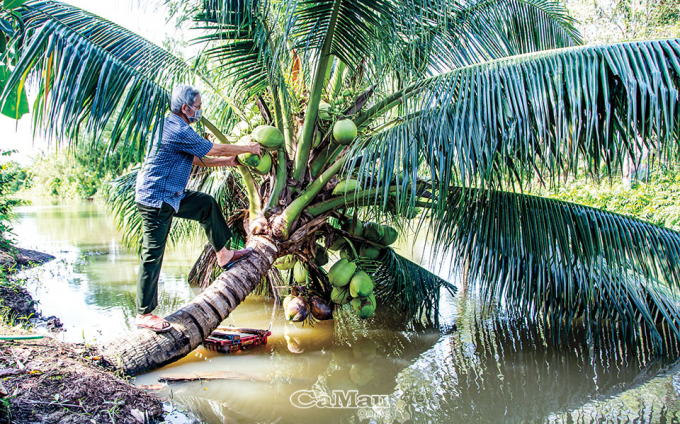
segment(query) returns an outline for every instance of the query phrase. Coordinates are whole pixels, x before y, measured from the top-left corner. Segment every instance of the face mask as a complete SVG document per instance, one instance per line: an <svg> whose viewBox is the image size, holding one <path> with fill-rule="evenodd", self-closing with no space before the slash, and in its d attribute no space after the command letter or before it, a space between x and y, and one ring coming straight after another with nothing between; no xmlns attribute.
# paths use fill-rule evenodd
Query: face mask
<svg viewBox="0 0 680 424"><path fill-rule="evenodd" d="M196 112L194 117L187 117L190 123L195 123L201 120L202 116L202 110L198 110L190 106L189 107Z"/></svg>

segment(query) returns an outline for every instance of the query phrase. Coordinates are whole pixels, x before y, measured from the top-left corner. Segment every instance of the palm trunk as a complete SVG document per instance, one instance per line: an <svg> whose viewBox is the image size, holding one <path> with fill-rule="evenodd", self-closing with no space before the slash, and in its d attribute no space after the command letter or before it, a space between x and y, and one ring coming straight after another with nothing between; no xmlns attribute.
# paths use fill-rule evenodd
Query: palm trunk
<svg viewBox="0 0 680 424"><path fill-rule="evenodd" d="M249 257L245 258L230 270L221 274L214 283L189 303L166 318L174 327L171 331L159 334L148 330L139 330L116 338L100 348L100 352L104 360L126 374L134 375L155 369L180 359L196 348L245 298L259 283L278 255L278 249L272 242L262 237L254 236L247 245L255 250Z"/></svg>

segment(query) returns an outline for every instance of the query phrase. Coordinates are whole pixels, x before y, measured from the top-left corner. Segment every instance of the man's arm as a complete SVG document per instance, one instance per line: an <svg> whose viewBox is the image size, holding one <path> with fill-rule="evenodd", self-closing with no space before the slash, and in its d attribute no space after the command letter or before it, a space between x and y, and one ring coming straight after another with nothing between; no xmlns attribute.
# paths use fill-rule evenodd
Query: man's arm
<svg viewBox="0 0 680 424"><path fill-rule="evenodd" d="M240 166L235 157L229 157L213 158L207 157L199 158L194 156L192 163L197 166L202 167L212 167L235 166Z"/></svg>
<svg viewBox="0 0 680 424"><path fill-rule="evenodd" d="M261 147L259 143L255 142L252 142L241 145L231 144L213 144L213 146L206 156L218 156L222 157L229 156L236 156L240 154L246 153L250 153L258 155L261 155Z"/></svg>

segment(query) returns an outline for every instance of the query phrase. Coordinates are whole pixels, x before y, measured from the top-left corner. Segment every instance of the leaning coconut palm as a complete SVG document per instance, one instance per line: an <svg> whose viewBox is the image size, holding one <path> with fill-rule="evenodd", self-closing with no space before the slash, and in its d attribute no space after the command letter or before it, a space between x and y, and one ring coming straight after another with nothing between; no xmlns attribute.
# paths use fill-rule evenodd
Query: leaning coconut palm
<svg viewBox="0 0 680 424"><path fill-rule="evenodd" d="M189 304L168 317L175 329L162 335L138 330L101 347L103 357L131 375L177 360L191 351L265 278L280 282L282 269L296 279L295 305L303 310L312 298L343 305L363 318L388 305L409 319L436 321L440 290L451 285L397 254L390 246L407 229L430 234L441 255L453 253L454 263L469 276L469 283L494 304L545 322L557 334L565 334L575 325L583 325L593 337L606 330L658 352L680 337L678 300L680 237L678 233L612 213L523 194L527 183L536 178L558 185L565 174L615 175L643 144L661 160L676 160L680 45L676 40L579 47L580 40L564 8L546 0L455 1L451 0L182 1L180 9L195 22L204 51L193 68L131 32L74 7L50 1L30 1L5 16L18 28L3 60L13 68L2 93L6 98L29 77L39 88L33 114L38 126L57 136L73 139L83 129L97 137L104 124L114 125L110 147L142 153L166 114L169 87L180 80L202 82L213 121L204 119L205 129L224 144L249 136L269 148L271 165L242 157L247 166L232 174L197 178L195 184L222 188L240 198L224 203L226 214L255 254L223 274ZM125 228L135 229L129 207L117 206ZM335 250L342 259L325 272L325 250ZM208 250L199 262L210 266ZM229 183L215 184L215 178L229 179Z"/></svg>

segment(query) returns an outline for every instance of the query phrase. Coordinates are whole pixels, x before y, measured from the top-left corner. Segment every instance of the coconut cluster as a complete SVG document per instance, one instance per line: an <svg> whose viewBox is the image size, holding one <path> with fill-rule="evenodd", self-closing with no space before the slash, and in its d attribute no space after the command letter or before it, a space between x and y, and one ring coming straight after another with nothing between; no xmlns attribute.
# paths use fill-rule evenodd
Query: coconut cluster
<svg viewBox="0 0 680 424"><path fill-rule="evenodd" d="M368 222L364 223L358 220L354 226L350 220L343 225L343 229L355 237L364 239L368 242L362 243L358 246L358 250L354 246L349 244L345 238L339 237L330 247L331 250L340 251L340 257L350 260L354 260L358 256L364 259L377 260L381 255L384 248L396 242L398 237L398 233L396 229L387 225L383 225L373 222Z"/></svg>
<svg viewBox="0 0 680 424"><path fill-rule="evenodd" d="M242 154L237 156L237 160L243 165L247 166L256 173L260 175L264 175L270 172L273 164L272 156L268 150L275 150L281 147L284 142L284 136L278 128L267 125L260 125L253 130L250 135L243 136L238 140L237 144L245 144L254 141L259 143L265 148L260 156L249 153Z"/></svg>
<svg viewBox="0 0 680 424"><path fill-rule="evenodd" d="M237 144L245 144L251 142L257 142L265 148L261 156L259 156L249 153L238 155L237 159L240 164L246 166L255 173L260 175L264 175L270 172L274 163L274 159L269 151L275 151L284 145L284 136L278 128L270 125L263 125L263 119L258 106L254 103L245 108L244 112L247 120L238 122L232 129L228 140Z"/></svg>
<svg viewBox="0 0 680 424"><path fill-rule="evenodd" d="M351 302L354 312L361 318L367 318L373 315L376 307L376 300L373 292L374 286L373 281L368 274L361 270L357 271L357 266L355 262L348 261L347 259L341 259L332 266L328 274L329 280L333 286L331 294L331 299L335 304L343 305Z"/></svg>
<svg viewBox="0 0 680 424"><path fill-rule="evenodd" d="M332 318L332 312L328 303L318 295L314 295L305 297L297 288L294 288L291 293L284 298L283 303L284 310L286 317L289 321L298 322L307 319L310 313L316 320L327 320ZM292 270L293 278L297 284L305 285L309 283L309 271L305 263L296 259L294 255L287 255L277 259L273 265L280 270ZM317 266L324 266L328 261L328 254L322 246L317 245L314 260Z"/></svg>

